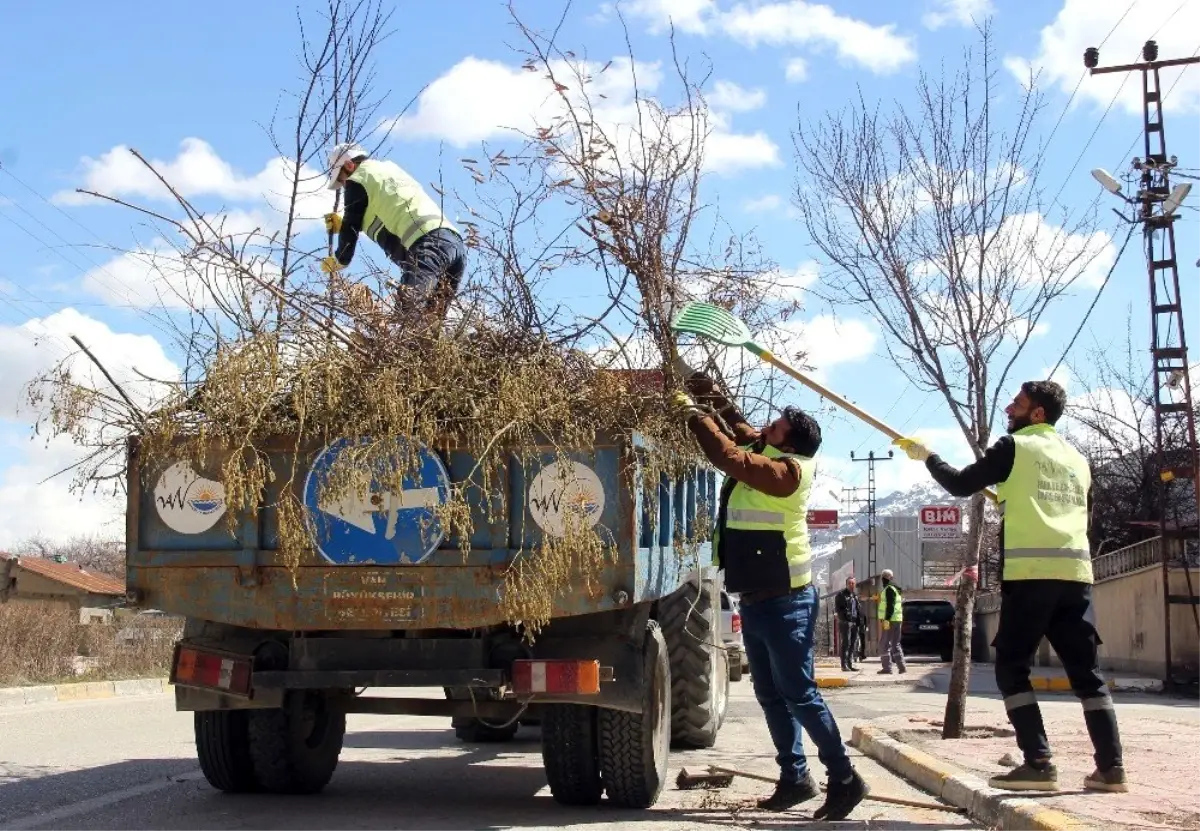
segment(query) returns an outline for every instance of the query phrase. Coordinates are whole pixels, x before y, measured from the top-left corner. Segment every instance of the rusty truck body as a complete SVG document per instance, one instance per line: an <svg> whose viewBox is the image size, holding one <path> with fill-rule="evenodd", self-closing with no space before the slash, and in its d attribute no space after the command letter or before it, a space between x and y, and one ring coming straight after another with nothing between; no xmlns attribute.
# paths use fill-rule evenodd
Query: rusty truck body
<svg viewBox="0 0 1200 831"><path fill-rule="evenodd" d="M718 578L703 538L695 560L680 556L676 541L711 526L717 501L715 473L703 466L678 479L645 476L644 444L636 433L598 436L594 445L563 454L551 444L511 456L495 479L506 507L499 519L484 508L496 495L471 484L466 490L475 521L469 540L441 533L427 511L477 469L475 457L459 450L423 448L421 466L400 491L338 501L317 495L322 473L347 442L295 451L286 441L266 452L279 475L261 492L258 511L227 517L220 462L142 461L136 439L130 442L127 526L127 579L131 603L187 617L170 672L178 710L194 712L197 754L206 779L220 790L310 793L321 790L334 775L349 712L448 717L458 739L470 742L510 740L521 724L540 724L545 771L553 796L564 805L596 804L603 796L624 807L648 807L658 800L670 746L711 747L724 717L729 675L722 644ZM554 596L551 618L531 644L499 608L505 574L520 557L535 556L542 535L558 533L567 515L594 525L613 551L597 574ZM279 506L284 486L297 489L315 551L301 562L287 562L280 549ZM442 698L378 693L379 688L441 688Z"/></svg>

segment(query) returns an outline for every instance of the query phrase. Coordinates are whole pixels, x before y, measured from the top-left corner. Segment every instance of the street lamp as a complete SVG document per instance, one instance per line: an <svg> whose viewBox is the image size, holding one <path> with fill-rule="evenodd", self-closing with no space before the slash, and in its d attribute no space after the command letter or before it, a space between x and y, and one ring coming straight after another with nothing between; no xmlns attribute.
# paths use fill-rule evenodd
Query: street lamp
<svg viewBox="0 0 1200 831"><path fill-rule="evenodd" d="M1101 168L1096 168L1091 171L1091 175L1108 191L1113 194L1120 195L1122 188L1121 184L1107 171Z"/></svg>
<svg viewBox="0 0 1200 831"><path fill-rule="evenodd" d="M1168 197L1164 200L1163 207L1163 213L1168 216L1174 214L1188 194L1191 189L1191 183L1182 183L1174 186Z"/></svg>

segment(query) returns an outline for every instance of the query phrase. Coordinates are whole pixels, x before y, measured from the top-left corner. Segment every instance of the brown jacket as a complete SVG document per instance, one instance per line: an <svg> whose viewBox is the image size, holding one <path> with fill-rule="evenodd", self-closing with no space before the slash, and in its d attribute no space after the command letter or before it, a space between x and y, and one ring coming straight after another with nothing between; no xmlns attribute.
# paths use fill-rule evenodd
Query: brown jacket
<svg viewBox="0 0 1200 831"><path fill-rule="evenodd" d="M687 382L688 391L697 403L713 407L729 427L727 432L714 417L707 415L696 415L689 418L688 425L712 465L728 476L770 496L787 497L796 491L800 484L800 467L796 461L771 459L757 452L743 450L740 446L760 443L761 435L716 387L713 381L701 373L695 373Z"/></svg>

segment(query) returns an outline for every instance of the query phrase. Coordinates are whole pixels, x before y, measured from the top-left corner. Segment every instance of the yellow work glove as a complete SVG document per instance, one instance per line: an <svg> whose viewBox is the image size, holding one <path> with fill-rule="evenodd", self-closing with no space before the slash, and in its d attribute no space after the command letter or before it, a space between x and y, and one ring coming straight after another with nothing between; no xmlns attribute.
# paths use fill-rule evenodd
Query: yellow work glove
<svg viewBox="0 0 1200 831"><path fill-rule="evenodd" d="M321 259L320 264L320 270L325 273L335 273L345 268L335 256L328 256Z"/></svg>
<svg viewBox="0 0 1200 831"><path fill-rule="evenodd" d="M915 461L924 462L932 454L930 450L918 440L910 438L901 438L893 440L893 444L899 447L911 459Z"/></svg>
<svg viewBox="0 0 1200 831"><path fill-rule="evenodd" d="M881 622L881 629L884 631L888 631L890 628L890 621L886 620Z"/></svg>
<svg viewBox="0 0 1200 831"><path fill-rule="evenodd" d="M672 411L679 416L683 418L688 418L701 412L691 397L684 392L680 391L675 391L668 397L668 403Z"/></svg>
<svg viewBox="0 0 1200 831"><path fill-rule="evenodd" d="M325 215L324 219L326 229L328 233L340 233L342 225L342 219L340 215L336 213L330 213Z"/></svg>

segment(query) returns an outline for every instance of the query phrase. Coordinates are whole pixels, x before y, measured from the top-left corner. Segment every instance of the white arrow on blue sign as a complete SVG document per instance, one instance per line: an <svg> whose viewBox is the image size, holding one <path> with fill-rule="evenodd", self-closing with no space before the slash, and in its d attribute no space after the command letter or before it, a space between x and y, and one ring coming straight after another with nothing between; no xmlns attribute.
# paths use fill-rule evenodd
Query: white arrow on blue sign
<svg viewBox="0 0 1200 831"><path fill-rule="evenodd" d="M450 477L438 455L423 445L409 450L403 439L397 439L396 468L408 471L398 491L382 488L379 476L374 477L367 493L332 494L326 485L331 467L343 452L352 447L350 440L339 439L326 447L315 459L305 482L304 503L313 541L326 560L339 565L374 564L378 565L418 564L433 553L444 537L444 531L433 509L449 500ZM405 458L415 451L416 459Z"/></svg>

